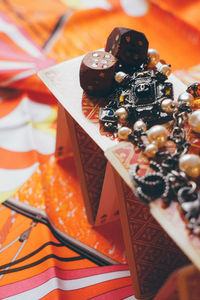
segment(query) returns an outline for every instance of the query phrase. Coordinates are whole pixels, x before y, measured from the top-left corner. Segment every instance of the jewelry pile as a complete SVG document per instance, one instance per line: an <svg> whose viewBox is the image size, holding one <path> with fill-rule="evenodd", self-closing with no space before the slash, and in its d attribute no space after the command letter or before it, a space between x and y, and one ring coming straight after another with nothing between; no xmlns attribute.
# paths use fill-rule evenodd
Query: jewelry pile
<svg viewBox="0 0 200 300"><path fill-rule="evenodd" d="M117 135L120 140L130 141L143 152L148 159L152 172L140 177L138 175L139 165L133 165L129 173L135 187L134 192L141 201L148 203L159 198L163 199L165 205L168 206L173 201L178 201L190 232L200 237L200 195L199 188L200 166L200 157L195 154L190 154L190 143L187 139L186 130L188 126L198 137L200 133L200 110L193 111L194 102L200 97L200 83L195 83L188 87L186 91L179 95L178 99L174 99L173 84L167 80L171 72L171 66L161 62L157 51L153 49L148 49L148 42L144 34L130 29L117 27L110 34L104 51L97 51L87 54L83 59L80 70L80 84L88 95L104 97L106 105L100 108L99 121L105 130ZM173 144L173 152L166 149L169 142Z"/></svg>

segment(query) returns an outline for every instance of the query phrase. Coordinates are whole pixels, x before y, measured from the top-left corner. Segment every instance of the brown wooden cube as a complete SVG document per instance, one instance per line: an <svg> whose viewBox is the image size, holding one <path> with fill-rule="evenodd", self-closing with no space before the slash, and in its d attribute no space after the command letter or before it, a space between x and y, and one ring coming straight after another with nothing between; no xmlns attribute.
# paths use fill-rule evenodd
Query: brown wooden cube
<svg viewBox="0 0 200 300"><path fill-rule="evenodd" d="M114 75L117 63L117 59L110 53L103 51L95 51L89 53L85 55L82 61L80 68L80 84L83 89L90 95L99 96L103 96L107 94L111 89L114 78Z"/></svg>
<svg viewBox="0 0 200 300"><path fill-rule="evenodd" d="M148 41L143 33L127 28L120 27L116 27L111 33L108 38L106 44L105 51L112 53L113 55L119 59L119 62L126 66L138 67L144 62L147 57L148 43Z"/></svg>

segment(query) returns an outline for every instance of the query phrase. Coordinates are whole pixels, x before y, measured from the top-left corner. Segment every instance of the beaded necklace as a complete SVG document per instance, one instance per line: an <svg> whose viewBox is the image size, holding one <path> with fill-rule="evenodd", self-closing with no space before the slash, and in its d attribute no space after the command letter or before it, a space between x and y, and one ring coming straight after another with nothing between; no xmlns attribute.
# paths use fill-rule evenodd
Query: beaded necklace
<svg viewBox="0 0 200 300"><path fill-rule="evenodd" d="M111 33L107 40L106 51L97 51L89 54L83 60L80 71L80 80L82 88L89 94L103 96L106 103L105 107L100 107L99 121L106 131L116 134L120 140L131 141L135 147L139 148L148 159L152 172L142 176L138 176L139 164L133 165L130 170L130 176L134 186L134 192L140 200L146 203L162 198L166 207L173 201L178 201L190 232L200 236L200 196L198 179L200 175L200 156L190 153L190 143L187 139L186 130L186 123L197 136L200 134L200 110L193 110L194 102L200 98L200 83L191 84L175 101L174 96L173 84L167 80L171 72L171 66L164 63L159 63L159 53L154 49L148 49L148 42L144 34L125 28L116 27ZM173 143L173 151L169 152L166 147L169 143ZM169 129L165 128L167 123Z"/></svg>

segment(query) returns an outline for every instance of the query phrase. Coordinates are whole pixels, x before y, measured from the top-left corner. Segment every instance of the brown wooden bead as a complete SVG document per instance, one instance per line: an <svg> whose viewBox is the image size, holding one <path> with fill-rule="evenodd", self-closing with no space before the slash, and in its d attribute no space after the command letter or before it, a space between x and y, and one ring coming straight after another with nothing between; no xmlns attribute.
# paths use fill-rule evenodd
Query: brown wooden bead
<svg viewBox="0 0 200 300"><path fill-rule="evenodd" d="M118 58L120 63L124 65L136 67L140 66L145 60L147 58L148 42L148 41L143 33L127 28L120 27L116 27L111 33L108 38L106 44L105 51L112 53L114 56Z"/></svg>
<svg viewBox="0 0 200 300"><path fill-rule="evenodd" d="M82 61L80 68L80 85L88 94L96 96L102 96L108 94L111 89L114 78L114 75L117 63L117 59L110 53L103 51L95 51L85 55Z"/></svg>

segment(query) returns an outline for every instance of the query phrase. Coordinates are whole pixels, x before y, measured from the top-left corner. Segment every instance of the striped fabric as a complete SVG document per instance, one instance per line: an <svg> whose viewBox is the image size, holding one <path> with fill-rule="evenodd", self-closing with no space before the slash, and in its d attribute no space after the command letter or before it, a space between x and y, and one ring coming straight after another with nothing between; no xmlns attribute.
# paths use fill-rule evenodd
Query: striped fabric
<svg viewBox="0 0 200 300"><path fill-rule="evenodd" d="M150 46L158 50L162 58L171 63L177 75L187 84L200 80L199 53L200 40L199 25L199 13L200 7L198 1L123 0L37 0L32 1L14 0L10 1L0 1L0 203L0 221L0 299L93 299L97 300L112 299L122 299L131 300L135 299L130 277L120 223L116 222L94 229L88 223L72 156L67 158L65 172L54 157L55 146L57 111L56 100L49 92L36 75L37 71L57 63L83 54L90 51L104 47L107 36L115 26L129 27L144 32L150 41ZM18 201L24 207L28 206L28 210L39 209L39 219L17 208ZM15 205L6 207L6 201L11 196ZM63 237L57 233L62 231ZM51 220L51 227L47 215Z"/></svg>

